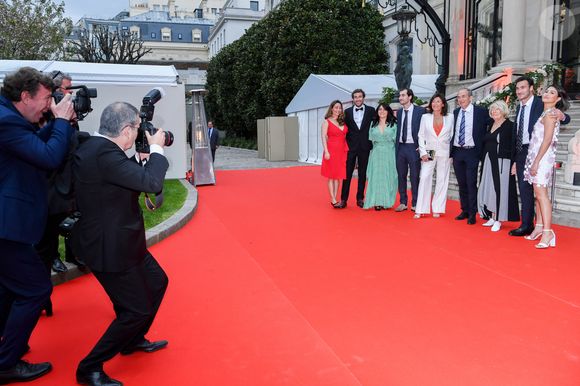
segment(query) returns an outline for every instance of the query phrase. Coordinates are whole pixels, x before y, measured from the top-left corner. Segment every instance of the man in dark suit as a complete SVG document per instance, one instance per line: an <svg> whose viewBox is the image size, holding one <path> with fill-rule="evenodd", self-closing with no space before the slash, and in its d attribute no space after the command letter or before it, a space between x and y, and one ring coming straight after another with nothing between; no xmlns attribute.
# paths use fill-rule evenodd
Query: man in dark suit
<svg viewBox="0 0 580 386"><path fill-rule="evenodd" d="M397 117L397 132L395 145L396 159L396 165L398 177L398 187L400 199L400 204L395 210L397 213L408 209L407 184L407 176L410 171L411 193L412 193L411 208L415 210L418 190L421 162L418 150L418 136L421 118L425 112L425 108L413 104L414 92L410 89L403 89L399 91L399 101L402 107L398 110Z"/></svg>
<svg viewBox="0 0 580 386"><path fill-rule="evenodd" d="M451 146L450 157L453 158L453 165L459 189L461 212L455 219L460 220L467 219L467 224L472 225L476 223L477 203L477 184L478 168L483 149L483 140L488 126L492 120L488 113L487 109L473 105L471 90L464 88L457 92L457 101L460 107L454 110L454 131Z"/></svg>
<svg viewBox="0 0 580 386"><path fill-rule="evenodd" d="M215 154L216 150L219 146L219 133L217 129L213 127L213 123L212 121L208 121L208 135L209 141L212 157L212 161L215 161Z"/></svg>
<svg viewBox="0 0 580 386"><path fill-rule="evenodd" d="M59 166L66 153L72 130L69 120L75 115L70 96L66 96L57 106L51 96L53 84L51 79L32 68L25 67L5 77L0 98L0 337L0 384L28 381L39 377L51 370L51 363L31 364L20 359L27 350L28 340L38 320L42 308L50 297L52 287L47 271L32 245L41 239L47 217L47 189L46 172ZM55 119L40 130L37 125L43 114L51 109Z"/></svg>
<svg viewBox="0 0 580 386"><path fill-rule="evenodd" d="M346 207L350 191L350 184L355 167L358 163L358 183L356 199L358 207L363 208L364 204L364 197L366 181L366 173L370 151L372 148L372 144L369 140L369 130L371 122L375 115L375 108L364 104L365 92L361 89L356 89L351 94L354 105L345 110L345 123L348 128L346 139L349 149L347 154L346 169L346 178L343 182L341 192L341 201L337 207L342 209Z"/></svg>
<svg viewBox="0 0 580 386"><path fill-rule="evenodd" d="M534 126L543 112L544 106L541 97L534 95L534 82L532 78L526 76L522 76L515 80L516 88L516 94L520 103L516 106L516 115L515 119L516 127L516 132L512 139L514 152L512 159L514 163L512 167L512 173L517 175L519 195L520 194L522 221L521 225L516 229L510 231L508 235L515 236L525 236L531 234L534 229L534 197L532 185L525 181L523 177L524 170L528 149ZM558 110L555 114L557 114L557 119L561 120L563 125L570 122L570 117Z"/></svg>
<svg viewBox="0 0 580 386"><path fill-rule="evenodd" d="M168 341L149 342L145 337L154 319L163 297L168 283L166 274L146 248L145 230L142 213L138 201L140 192L161 192L169 161L163 156L164 132L159 130L152 136L146 133L151 153L143 167L133 159L126 156L125 151L132 147L136 139L140 122L138 109L128 103L117 102L105 107L101 117L99 131L84 142L74 154L73 165L74 185L78 208L82 216L73 230L72 240L74 252L83 260L103 287L113 304L116 317L93 349L80 363L77 369L77 383L91 385L121 385L119 381L110 378L103 370L103 363L119 353L127 355L136 351L152 352L165 347Z"/></svg>

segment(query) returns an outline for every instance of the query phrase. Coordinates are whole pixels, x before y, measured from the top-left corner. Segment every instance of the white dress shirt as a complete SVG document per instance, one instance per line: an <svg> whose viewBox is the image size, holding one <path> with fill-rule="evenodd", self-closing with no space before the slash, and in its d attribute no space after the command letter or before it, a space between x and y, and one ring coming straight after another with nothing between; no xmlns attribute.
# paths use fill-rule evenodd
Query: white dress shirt
<svg viewBox="0 0 580 386"><path fill-rule="evenodd" d="M411 103L407 113L407 128L401 127L401 132L399 140L400 143L402 143L403 137L403 130L407 131L406 143L409 144L413 144L414 142L412 134L412 121L414 106L415 105ZM401 121L401 125L403 124L405 115L405 110L403 107Z"/></svg>
<svg viewBox="0 0 580 386"><path fill-rule="evenodd" d="M468 147L472 147L476 145L473 138L473 130L474 110L473 105L469 104L465 111L465 144L462 146ZM460 147L459 142L459 133L462 115L462 109L460 108L457 119L454 139L453 146Z"/></svg>
<svg viewBox="0 0 580 386"><path fill-rule="evenodd" d="M521 112L522 112L522 106L525 105L526 107L524 113L523 132L522 145L529 145L531 135L528 131L530 116L532 105L534 99L531 95L527 102L523 104L520 101L520 108L517 118L516 116L516 126L519 131L521 129L517 125L519 125Z"/></svg>
<svg viewBox="0 0 580 386"><path fill-rule="evenodd" d="M364 103L361 107L353 106L353 119L360 130L362 123L364 115L365 107ZM357 112L357 108L362 108L362 110L358 110Z"/></svg>

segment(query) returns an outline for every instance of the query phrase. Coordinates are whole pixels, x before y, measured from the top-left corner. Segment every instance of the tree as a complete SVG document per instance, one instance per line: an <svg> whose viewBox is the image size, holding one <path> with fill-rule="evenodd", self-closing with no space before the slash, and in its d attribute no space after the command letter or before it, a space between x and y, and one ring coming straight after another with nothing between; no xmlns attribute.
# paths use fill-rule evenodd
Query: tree
<svg viewBox="0 0 580 386"><path fill-rule="evenodd" d="M81 60L86 62L103 63L111 63L136 64L143 56L152 51L151 49L144 46L144 41L137 34L124 31L120 32L117 30L111 31L108 26L103 25L93 27L92 33L83 28L78 34L78 40L70 40L70 53L77 56Z"/></svg>
<svg viewBox="0 0 580 386"><path fill-rule="evenodd" d="M64 55L63 43L65 38L69 35L72 28L72 21L64 16L64 3L55 4L50 0L0 0L0 59L39 60L61 59Z"/></svg>
<svg viewBox="0 0 580 386"><path fill-rule="evenodd" d="M209 63L207 78L208 94L206 98L208 111L219 127L232 131L239 136L251 138L256 136L256 119L274 115L285 115L285 108L310 74L378 74L387 72L388 55L384 46L384 29L382 25L382 16L374 7L362 7L358 1L331 0L286 0L274 11L248 29L245 35L219 52Z"/></svg>

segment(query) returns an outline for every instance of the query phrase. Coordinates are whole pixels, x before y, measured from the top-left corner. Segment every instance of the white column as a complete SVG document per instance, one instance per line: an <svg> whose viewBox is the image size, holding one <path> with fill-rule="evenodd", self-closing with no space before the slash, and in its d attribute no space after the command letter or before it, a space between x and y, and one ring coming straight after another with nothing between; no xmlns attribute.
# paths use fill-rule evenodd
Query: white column
<svg viewBox="0 0 580 386"><path fill-rule="evenodd" d="M525 0L510 0L503 2L503 15L501 61L500 67L516 66L524 64L525 33L526 23L526 12L527 4Z"/></svg>

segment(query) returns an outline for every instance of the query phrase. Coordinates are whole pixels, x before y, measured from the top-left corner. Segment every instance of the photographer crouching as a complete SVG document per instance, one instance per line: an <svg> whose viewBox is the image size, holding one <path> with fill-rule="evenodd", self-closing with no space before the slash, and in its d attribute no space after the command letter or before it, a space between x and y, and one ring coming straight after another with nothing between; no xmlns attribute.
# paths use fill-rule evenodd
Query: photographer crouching
<svg viewBox="0 0 580 386"><path fill-rule="evenodd" d="M30 364L21 359L28 349L28 340L38 320L42 308L48 300L52 290L52 285L41 260L33 247L41 238L47 218L47 189L46 172L60 165L67 151L73 128L70 124L74 111L70 96L65 96L57 105L52 98L53 80L30 67L24 67L5 77L0 98L0 338L0 384L28 381L40 377L51 370L51 363ZM39 130L37 124L50 108L55 119Z"/></svg>
<svg viewBox="0 0 580 386"><path fill-rule="evenodd" d="M127 355L136 351L153 352L167 346L167 341L150 342L145 337L154 319L163 298L168 282L166 274L146 248L144 221L138 201L141 192L161 193L165 174L169 165L163 154L166 143L166 133L160 129L152 135L141 127L139 110L126 102L117 102L105 107L101 117L99 131L81 145L74 155L73 164L74 188L78 209L82 213L72 232L73 250L91 270L106 292L113 304L116 317L93 349L78 365L76 376L79 384L96 385L122 385L119 381L110 378L103 370L103 364L119 353ZM126 157L125 151L132 147L139 133L145 134L150 154L143 167L133 158Z"/></svg>

